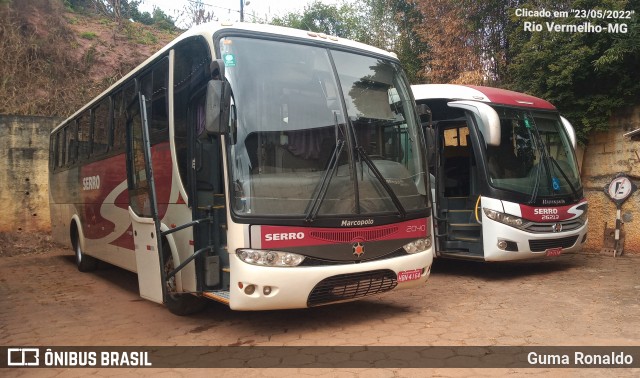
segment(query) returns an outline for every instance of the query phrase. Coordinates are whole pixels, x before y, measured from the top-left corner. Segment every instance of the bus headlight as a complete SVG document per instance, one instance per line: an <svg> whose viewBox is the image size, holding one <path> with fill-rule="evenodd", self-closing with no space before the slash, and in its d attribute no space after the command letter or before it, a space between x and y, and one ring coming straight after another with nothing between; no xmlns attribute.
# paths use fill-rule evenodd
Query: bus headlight
<svg viewBox="0 0 640 378"><path fill-rule="evenodd" d="M305 257L294 253L268 250L250 249L237 249L236 254L243 262L254 265L277 267L291 267L300 265L304 261Z"/></svg>
<svg viewBox="0 0 640 378"><path fill-rule="evenodd" d="M578 220L582 222L583 224L587 222L588 218L587 210L586 207L583 211L583 212L578 218Z"/></svg>
<svg viewBox="0 0 640 378"><path fill-rule="evenodd" d="M432 242L430 237L419 239L418 239L409 243L404 245L403 247L405 251L409 254L412 254L425 251L431 247Z"/></svg>
<svg viewBox="0 0 640 378"><path fill-rule="evenodd" d="M525 225L525 221L521 218L513 215L507 214L497 211L485 208L482 208L485 214L489 219L514 227L518 228L522 228L527 225Z"/></svg>

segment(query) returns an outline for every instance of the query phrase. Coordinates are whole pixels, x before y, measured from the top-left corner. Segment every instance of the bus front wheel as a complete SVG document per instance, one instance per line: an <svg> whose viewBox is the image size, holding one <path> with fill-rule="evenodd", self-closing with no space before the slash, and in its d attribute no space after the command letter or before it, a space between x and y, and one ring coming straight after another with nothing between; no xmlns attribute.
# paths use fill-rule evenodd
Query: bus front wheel
<svg viewBox="0 0 640 378"><path fill-rule="evenodd" d="M175 276L166 281L166 290L167 292L165 304L171 313L180 316L184 316L196 313L202 311L206 306L208 302L206 299L186 293L178 293L176 285L176 279ZM164 268L165 275L167 274L175 268L173 257L168 243L165 241L163 244Z"/></svg>
<svg viewBox="0 0 640 378"><path fill-rule="evenodd" d="M98 265L98 260L90 256L83 253L80 242L79 237L79 233L75 224L73 225L72 232L72 245L74 249L75 255L75 259L78 270L82 272L88 272L96 270Z"/></svg>

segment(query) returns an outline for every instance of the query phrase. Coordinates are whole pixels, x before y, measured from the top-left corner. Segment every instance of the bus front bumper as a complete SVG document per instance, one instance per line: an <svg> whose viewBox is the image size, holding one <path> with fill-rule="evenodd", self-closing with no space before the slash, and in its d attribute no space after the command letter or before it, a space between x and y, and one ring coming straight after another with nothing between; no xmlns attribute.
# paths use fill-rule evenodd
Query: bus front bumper
<svg viewBox="0 0 640 378"><path fill-rule="evenodd" d="M404 289L424 285L429 276L433 259L433 247L424 252L398 257L354 264L307 267L267 267L248 264L242 261L235 255L231 255L231 280L229 296L229 307L234 310L266 310L304 308L334 303L350 301L385 292L394 289Z"/></svg>
<svg viewBox="0 0 640 378"><path fill-rule="evenodd" d="M491 223L491 227L483 227L483 244L485 261L508 261L530 259L549 257L555 257L565 253L576 252L580 251L587 237L588 221L580 227L572 231L553 233L533 233L522 230L485 218L484 222ZM501 241L507 242L507 248L503 249L499 248L499 243L504 246Z"/></svg>

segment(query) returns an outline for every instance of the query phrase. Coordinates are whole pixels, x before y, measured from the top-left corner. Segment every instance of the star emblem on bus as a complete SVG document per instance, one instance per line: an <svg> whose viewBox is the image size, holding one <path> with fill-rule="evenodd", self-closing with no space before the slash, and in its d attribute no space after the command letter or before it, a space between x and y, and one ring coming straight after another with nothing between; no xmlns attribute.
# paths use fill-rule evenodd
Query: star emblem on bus
<svg viewBox="0 0 640 378"><path fill-rule="evenodd" d="M358 258L360 258L365 252L365 248L363 244L359 242L353 244L353 255L354 255Z"/></svg>

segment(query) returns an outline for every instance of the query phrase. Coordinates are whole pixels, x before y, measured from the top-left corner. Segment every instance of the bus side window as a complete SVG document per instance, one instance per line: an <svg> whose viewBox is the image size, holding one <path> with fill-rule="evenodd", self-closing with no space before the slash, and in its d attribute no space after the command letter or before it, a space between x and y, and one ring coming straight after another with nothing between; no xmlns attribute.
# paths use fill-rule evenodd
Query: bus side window
<svg viewBox="0 0 640 378"><path fill-rule="evenodd" d="M61 139L62 131L63 130L61 130L56 133L56 157L55 166L58 168L62 167L64 163L63 164L62 151L63 151L62 144L63 143Z"/></svg>
<svg viewBox="0 0 640 378"><path fill-rule="evenodd" d="M108 148L108 137L109 117L110 99L106 98L98 104L92 111L93 130L92 137L92 156L98 156L107 152Z"/></svg>
<svg viewBox="0 0 640 378"><path fill-rule="evenodd" d="M77 120L78 124L78 147L77 160L80 161L87 160L89 155L90 147L90 122L89 111L84 111Z"/></svg>
<svg viewBox="0 0 640 378"><path fill-rule="evenodd" d="M196 100L195 96L200 89L204 88L209 78L209 68L211 60L208 54L208 48L205 40L201 37L195 37L181 42L175 49L174 70L173 74L174 78L173 86L174 94L173 98L174 114L175 142L178 167L181 179L188 193L190 193L190 181L188 177L189 165L189 148L188 137L192 132L196 138L198 134L196 122L197 118L193 112L193 107Z"/></svg>
<svg viewBox="0 0 640 378"><path fill-rule="evenodd" d="M140 80L141 86L141 93L145 96L145 100L149 122L149 127L151 142L153 144L168 140L168 113L167 94L168 72L168 58L164 58L153 66Z"/></svg>
<svg viewBox="0 0 640 378"><path fill-rule="evenodd" d="M113 121L111 141L112 149L115 151L124 151L126 143L126 139L127 105L131 102L135 95L135 81L131 80L122 89L117 91L113 96Z"/></svg>
<svg viewBox="0 0 640 378"><path fill-rule="evenodd" d="M66 146L67 152L66 165L72 165L76 162L77 156L77 145L76 141L77 137L77 124L75 120L73 120L65 127L66 131Z"/></svg>
<svg viewBox="0 0 640 378"><path fill-rule="evenodd" d="M55 136L51 134L49 142L49 170L53 172L55 165L54 161L55 153Z"/></svg>

